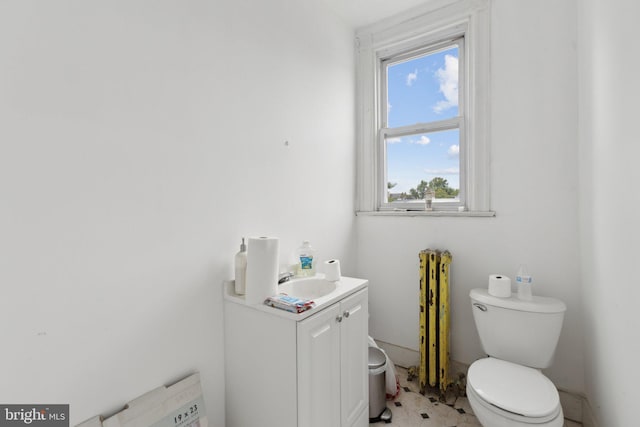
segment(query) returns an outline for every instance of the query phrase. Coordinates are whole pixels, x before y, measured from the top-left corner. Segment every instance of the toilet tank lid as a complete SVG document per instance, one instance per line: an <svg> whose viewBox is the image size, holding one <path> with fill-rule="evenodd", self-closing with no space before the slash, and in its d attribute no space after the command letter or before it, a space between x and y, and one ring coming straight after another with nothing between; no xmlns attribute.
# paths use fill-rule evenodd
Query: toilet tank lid
<svg viewBox="0 0 640 427"><path fill-rule="evenodd" d="M545 417L555 412L559 404L559 395L553 383L538 370L495 358L489 357L473 362L468 371L468 383L481 398L501 409L528 417L539 418Z"/></svg>
<svg viewBox="0 0 640 427"><path fill-rule="evenodd" d="M517 298L513 293L511 297L503 298L493 296L489 294L487 289L481 288L477 288L470 291L470 298L475 301L491 306L501 307L503 308L521 311L541 313L561 313L566 311L566 304L562 301L558 299L549 297L533 296L532 300L522 300Z"/></svg>

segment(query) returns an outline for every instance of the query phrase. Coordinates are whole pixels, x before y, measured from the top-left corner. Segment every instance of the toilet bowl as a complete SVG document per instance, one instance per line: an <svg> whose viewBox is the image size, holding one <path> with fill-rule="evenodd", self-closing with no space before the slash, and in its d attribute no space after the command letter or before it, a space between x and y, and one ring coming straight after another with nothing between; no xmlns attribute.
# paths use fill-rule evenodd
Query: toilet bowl
<svg viewBox="0 0 640 427"><path fill-rule="evenodd" d="M467 396L475 415L483 426L490 427L562 427L564 422L562 409L557 391L552 382L538 370L498 359L489 357L475 362L470 366L467 379Z"/></svg>

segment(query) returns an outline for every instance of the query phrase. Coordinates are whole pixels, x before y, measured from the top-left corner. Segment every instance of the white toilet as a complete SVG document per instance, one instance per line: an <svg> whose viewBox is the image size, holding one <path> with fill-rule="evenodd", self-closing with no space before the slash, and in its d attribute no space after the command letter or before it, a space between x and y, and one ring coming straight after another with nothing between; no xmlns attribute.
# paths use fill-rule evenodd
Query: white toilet
<svg viewBox="0 0 640 427"><path fill-rule="evenodd" d="M486 289L473 289L470 293L473 315L483 349L490 357L478 360L470 366L467 377L467 397L475 414L483 427L561 427L565 424L557 390L553 384L540 370L550 366L561 331L566 305L558 299L534 296L531 301L520 300L514 294L508 298L492 297Z"/></svg>

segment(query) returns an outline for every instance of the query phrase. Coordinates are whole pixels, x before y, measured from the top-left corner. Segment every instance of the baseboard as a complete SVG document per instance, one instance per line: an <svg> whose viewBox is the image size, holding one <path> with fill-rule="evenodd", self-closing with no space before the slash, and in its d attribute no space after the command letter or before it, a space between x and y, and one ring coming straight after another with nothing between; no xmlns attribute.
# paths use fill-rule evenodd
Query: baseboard
<svg viewBox="0 0 640 427"><path fill-rule="evenodd" d="M419 353L418 351L377 340L375 340L379 347L382 348L395 365L405 368L408 368L412 366L417 366L419 363Z"/></svg>
<svg viewBox="0 0 640 427"><path fill-rule="evenodd" d="M418 366L420 358L419 357L419 351L395 345L396 344L387 343L379 340L375 340L379 347L383 349L395 365L405 368L408 368L412 366ZM460 372L466 374L468 367L466 364L452 360L450 367L450 376L453 378L457 377Z"/></svg>
<svg viewBox="0 0 640 427"><path fill-rule="evenodd" d="M558 391L565 418L576 422L583 423L583 427L598 427L593 416L590 405L583 395L573 392L559 389ZM386 353L395 365L405 368L419 365L419 352L415 350L382 341L376 340L376 342ZM469 365L453 360L451 362L451 377L455 377L460 373L466 374Z"/></svg>
<svg viewBox="0 0 640 427"><path fill-rule="evenodd" d="M563 410L564 418L573 421L581 423L583 422L584 415L583 411L584 397L580 394L560 389L558 389L559 396L561 405Z"/></svg>
<svg viewBox="0 0 640 427"><path fill-rule="evenodd" d="M583 427L599 427L599 426L595 418L589 401L585 398L582 405L583 411Z"/></svg>

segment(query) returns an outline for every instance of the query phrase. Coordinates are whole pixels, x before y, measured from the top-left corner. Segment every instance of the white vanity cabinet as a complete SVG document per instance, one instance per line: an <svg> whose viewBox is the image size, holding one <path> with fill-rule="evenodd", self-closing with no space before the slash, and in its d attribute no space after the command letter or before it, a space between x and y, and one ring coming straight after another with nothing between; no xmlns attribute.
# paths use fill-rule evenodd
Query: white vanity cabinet
<svg viewBox="0 0 640 427"><path fill-rule="evenodd" d="M226 427L268 426L281 427L368 427L368 343L368 292L365 279L349 279L354 281L348 291L338 299L299 315L263 306L248 306L225 297L225 321Z"/></svg>
<svg viewBox="0 0 640 427"><path fill-rule="evenodd" d="M368 350L367 337L368 325L367 290L365 289L298 323L297 329L298 416L298 427L357 426L361 413L366 412L365 426L368 425L368 400L368 373L367 366Z"/></svg>

